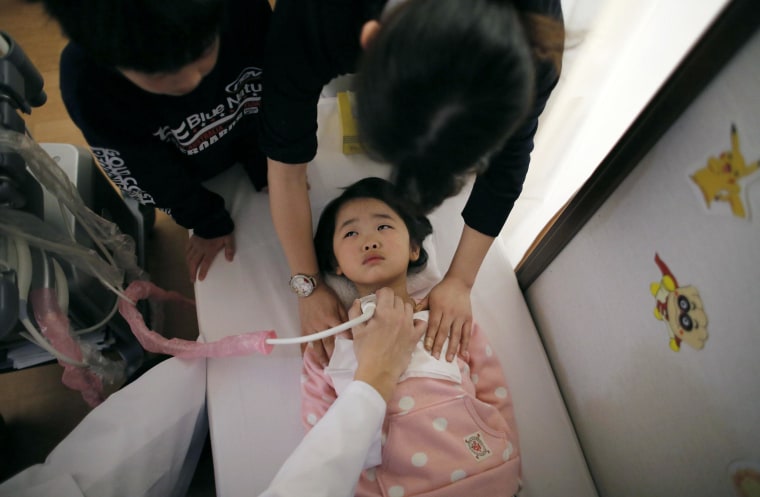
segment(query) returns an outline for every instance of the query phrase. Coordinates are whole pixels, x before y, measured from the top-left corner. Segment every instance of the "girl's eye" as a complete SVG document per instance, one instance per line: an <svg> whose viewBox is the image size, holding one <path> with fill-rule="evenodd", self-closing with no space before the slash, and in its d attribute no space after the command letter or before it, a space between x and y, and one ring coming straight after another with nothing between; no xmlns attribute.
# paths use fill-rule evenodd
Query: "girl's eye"
<svg viewBox="0 0 760 497"><path fill-rule="evenodd" d="M343 236L343 238L347 238L352 237L358 234L356 231L347 231Z"/></svg>
<svg viewBox="0 0 760 497"><path fill-rule="evenodd" d="M391 225L383 224L378 226L378 231L381 231L387 229L392 229L392 227Z"/></svg>

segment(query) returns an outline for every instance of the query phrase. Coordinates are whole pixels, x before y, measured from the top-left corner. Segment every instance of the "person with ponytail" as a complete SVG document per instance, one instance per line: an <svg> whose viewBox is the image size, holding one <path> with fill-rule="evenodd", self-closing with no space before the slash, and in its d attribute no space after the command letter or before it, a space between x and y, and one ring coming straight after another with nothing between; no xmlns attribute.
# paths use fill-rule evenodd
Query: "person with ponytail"
<svg viewBox="0 0 760 497"><path fill-rule="evenodd" d="M309 283L307 292L298 293L302 332L307 335L336 325L347 318L335 293L318 280L318 266L311 240L312 228L305 166L316 154L317 103L324 85L337 75L356 73L357 117L361 141L370 156L390 164L392 180L400 191L427 213L458 192L469 177L478 175L463 214L465 224L454 259L444 278L429 294L430 320L424 344L437 356L448 337L447 360L466 352L472 325L470 292L485 255L502 228L520 192L527 172L538 120L559 78L564 42L564 28L560 0L277 0L268 37L262 120L262 147L267 155L272 216L293 276ZM315 345L320 358L326 365L331 343Z"/></svg>

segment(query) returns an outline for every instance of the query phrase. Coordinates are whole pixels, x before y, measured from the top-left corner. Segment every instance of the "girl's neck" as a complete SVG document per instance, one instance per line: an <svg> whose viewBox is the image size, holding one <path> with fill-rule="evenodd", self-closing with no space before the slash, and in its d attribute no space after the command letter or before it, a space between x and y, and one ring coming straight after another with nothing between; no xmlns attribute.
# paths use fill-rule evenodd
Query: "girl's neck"
<svg viewBox="0 0 760 497"><path fill-rule="evenodd" d="M409 294L406 285L406 280L404 277L403 281L397 283L393 285L367 286L355 285L359 294L359 297L363 297L372 293L374 293L381 288L388 287L392 289L397 296L402 298L405 302L409 302L413 305L416 304Z"/></svg>

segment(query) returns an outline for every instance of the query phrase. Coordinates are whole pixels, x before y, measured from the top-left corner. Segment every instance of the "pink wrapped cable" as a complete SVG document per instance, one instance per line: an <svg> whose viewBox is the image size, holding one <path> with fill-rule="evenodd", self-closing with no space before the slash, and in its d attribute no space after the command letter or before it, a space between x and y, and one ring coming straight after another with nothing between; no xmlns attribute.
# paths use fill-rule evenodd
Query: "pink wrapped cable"
<svg viewBox="0 0 760 497"><path fill-rule="evenodd" d="M45 336L56 350L77 361L86 362L81 346L72 336L69 332L69 321L67 317L61 310L58 304L55 290L51 288L39 288L31 291L29 296L37 323ZM62 383L69 388L81 392L84 400L91 407L96 407L106 398L102 380L91 368L75 366L59 360L59 364L64 368Z"/></svg>
<svg viewBox="0 0 760 497"><path fill-rule="evenodd" d="M247 355L254 352L266 355L270 354L273 349L272 345L266 343L266 339L276 337L276 333L272 330L260 331L225 337L212 343L204 343L173 338L169 340L156 332L148 329L141 314L134 304L122 299L119 303L119 312L127 322L143 348L151 352L171 355L182 358L225 357ZM194 305L193 301L174 291L166 291L147 281L138 280L132 282L125 291L126 296L134 302L148 298L152 298L161 301L176 301Z"/></svg>

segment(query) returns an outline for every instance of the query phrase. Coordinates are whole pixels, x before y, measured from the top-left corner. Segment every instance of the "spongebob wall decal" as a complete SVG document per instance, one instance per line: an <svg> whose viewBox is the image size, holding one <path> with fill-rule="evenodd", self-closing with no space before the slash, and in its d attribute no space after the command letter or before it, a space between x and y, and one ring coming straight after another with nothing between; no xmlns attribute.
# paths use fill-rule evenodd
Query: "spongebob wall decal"
<svg viewBox="0 0 760 497"><path fill-rule="evenodd" d="M655 261L662 274L660 281L651 283L650 290L656 301L654 314L657 319L665 322L668 326L669 346L675 352L679 351L683 342L697 350L703 349L708 336L708 320L699 291L695 286L679 286L675 277L668 267L656 253Z"/></svg>

